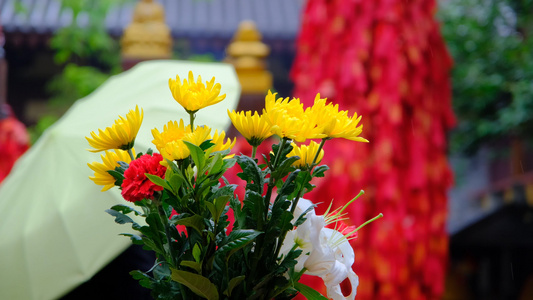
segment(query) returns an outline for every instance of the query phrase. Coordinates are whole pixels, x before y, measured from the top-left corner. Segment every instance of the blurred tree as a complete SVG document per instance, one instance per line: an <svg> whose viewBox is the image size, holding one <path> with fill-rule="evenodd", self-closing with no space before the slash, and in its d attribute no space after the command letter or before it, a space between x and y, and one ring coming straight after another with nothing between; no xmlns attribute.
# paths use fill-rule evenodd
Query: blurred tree
<svg viewBox="0 0 533 300"><path fill-rule="evenodd" d="M73 102L88 95L104 82L108 77L121 71L119 47L117 41L112 38L107 31L105 19L110 8L131 0L95 0L91 1L77 0L60 0L62 9L72 12L72 23L58 30L50 40L50 46L55 52L54 61L60 65L64 65L62 72L49 81L47 88L51 95L49 103L53 108L54 113L50 113L42 117L36 126L30 129L32 140L35 141L46 128L59 118L60 114L70 107Z"/></svg>
<svg viewBox="0 0 533 300"><path fill-rule="evenodd" d="M454 108L460 122L451 139L452 150L472 154L484 143L505 137L516 138L531 138L530 133L533 129L533 39L529 38L533 28L533 0L449 0L441 1L439 16L442 21L442 31L455 62L452 72Z"/></svg>
<svg viewBox="0 0 533 300"><path fill-rule="evenodd" d="M62 73L52 80L49 85L49 89L52 94L52 101L69 104L76 100L89 94L112 74L120 72L120 59L118 43L108 34L105 24L105 19L111 6L122 3L129 0L96 0L92 1L72 0L61 0L62 10L70 10L72 14L72 20L71 24L58 30L51 39L50 46L56 52L54 58L56 63L66 65Z"/></svg>

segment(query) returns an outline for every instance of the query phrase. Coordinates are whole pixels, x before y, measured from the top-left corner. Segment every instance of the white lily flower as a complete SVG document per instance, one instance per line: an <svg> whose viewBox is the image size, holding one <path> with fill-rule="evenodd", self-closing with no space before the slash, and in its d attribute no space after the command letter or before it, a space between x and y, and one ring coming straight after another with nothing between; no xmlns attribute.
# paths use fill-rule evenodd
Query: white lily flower
<svg viewBox="0 0 533 300"><path fill-rule="evenodd" d="M327 219L322 216L317 216L313 209L306 216L306 221L299 226L294 230L288 232L280 252L286 255L294 245L297 245L297 249L303 250L302 254L297 258L297 264L294 271L300 272L305 266L306 274L322 277L327 289L327 296L332 299L336 300L345 299L354 299L356 294L356 290L359 283L358 278L352 268L354 261L354 252L347 238L340 232L329 228L325 228ZM296 219L311 206L313 205L311 201L304 199L300 199L294 213ZM347 277L351 283L352 291L349 296L343 296L340 285Z"/></svg>

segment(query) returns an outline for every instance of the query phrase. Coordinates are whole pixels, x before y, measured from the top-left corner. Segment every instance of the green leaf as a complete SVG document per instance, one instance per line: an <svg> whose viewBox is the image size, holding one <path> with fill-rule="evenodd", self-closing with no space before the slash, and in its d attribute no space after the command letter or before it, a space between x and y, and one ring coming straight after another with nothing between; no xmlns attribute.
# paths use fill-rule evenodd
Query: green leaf
<svg viewBox="0 0 533 300"><path fill-rule="evenodd" d="M247 217L251 217L254 221L264 220L264 216L265 206L263 197L258 193L252 190L248 190L245 194L244 205L242 209Z"/></svg>
<svg viewBox="0 0 533 300"><path fill-rule="evenodd" d="M157 263L153 266L153 270L152 272L155 279L160 280L164 280L170 277L171 273L170 268L167 262L163 261L159 262L155 262Z"/></svg>
<svg viewBox="0 0 533 300"><path fill-rule="evenodd" d="M183 141L185 145L189 148L191 156L193 160L196 165L198 170L203 170L205 163L206 160L204 151L199 147L189 142L185 141Z"/></svg>
<svg viewBox="0 0 533 300"><path fill-rule="evenodd" d="M132 228L136 230L139 230L141 227L138 223L134 222L130 217L118 211L111 209L107 209L106 212L111 215L115 217L115 222L119 224L133 223L132 224Z"/></svg>
<svg viewBox="0 0 533 300"><path fill-rule="evenodd" d="M215 205L213 203L209 202L206 201L205 204L211 214L213 221L217 222L218 220L219 219L214 217L217 215Z"/></svg>
<svg viewBox="0 0 533 300"><path fill-rule="evenodd" d="M213 216L213 220L217 223L228 202L230 198L229 194L224 196L218 197L214 200L214 209L215 213ZM207 201L206 205L208 203Z"/></svg>
<svg viewBox="0 0 533 300"><path fill-rule="evenodd" d="M167 181L163 179L158 176L152 174L146 173L145 174L145 175L151 182L168 190L173 191L171 186L169 185Z"/></svg>
<svg viewBox="0 0 533 300"><path fill-rule="evenodd" d="M174 194L177 195L177 193L184 181L183 177L182 177L177 174L174 174L169 177L165 177L168 178L170 178L169 182L171 187Z"/></svg>
<svg viewBox="0 0 533 300"><path fill-rule="evenodd" d="M308 286L298 282L296 282L294 286L301 294L309 300L327 300L329 299L325 297L321 294L312 288Z"/></svg>
<svg viewBox="0 0 533 300"><path fill-rule="evenodd" d="M242 282L245 278L245 276L243 275L232 278L229 282L228 287L223 293L225 295L229 297L231 296L231 293L234 288Z"/></svg>
<svg viewBox="0 0 533 300"><path fill-rule="evenodd" d="M307 213L308 213L314 209L316 205L312 205L306 209L300 216L294 216L298 218L294 224L295 228L296 227L302 224L307 220L306 217Z"/></svg>
<svg viewBox="0 0 533 300"><path fill-rule="evenodd" d="M110 209L120 212L121 212L124 214L128 214L132 212L134 212L136 216L141 215L142 215L142 213L129 206L121 204L119 204L111 207Z"/></svg>
<svg viewBox="0 0 533 300"><path fill-rule="evenodd" d="M216 286L207 278L203 276L193 273L185 271L173 269L171 268L172 273L171 275L171 279L187 287L197 295L209 300L218 300L219 298L218 292Z"/></svg>
<svg viewBox="0 0 533 300"><path fill-rule="evenodd" d="M135 280L139 280L139 284L144 287L150 289L152 288L153 278L152 278L146 274L138 270L134 270L136 271L132 271L129 273Z"/></svg>
<svg viewBox="0 0 533 300"><path fill-rule="evenodd" d="M207 140L202 143L201 144L199 147L200 149L205 151L206 150L214 146L215 144L211 141L213 140Z"/></svg>
<svg viewBox="0 0 533 300"><path fill-rule="evenodd" d="M195 261L199 263L201 260L201 256L202 252L198 243L196 243L193 248L192 252L193 258L194 256Z"/></svg>
<svg viewBox="0 0 533 300"><path fill-rule="evenodd" d="M282 178L286 176L290 171L294 169L295 168L291 165L299 159L299 157L297 156L293 156L282 160L282 161L272 174L273 177L277 179L278 178Z"/></svg>
<svg viewBox="0 0 533 300"><path fill-rule="evenodd" d="M164 158L167 163L170 167L174 173L180 174L180 171L176 164L171 160L170 160L166 158Z"/></svg>
<svg viewBox="0 0 533 300"><path fill-rule="evenodd" d="M329 167L326 165L322 165L315 167L315 168L312 174L314 178L315 177L324 177L324 173L328 170L329 170Z"/></svg>
<svg viewBox="0 0 533 300"><path fill-rule="evenodd" d="M295 185L294 181L296 180L297 176L300 171L298 170L293 171L295 172L290 173L280 190L278 191L278 195L290 195L294 190L296 185Z"/></svg>
<svg viewBox="0 0 533 300"><path fill-rule="evenodd" d="M241 208L242 204L238 198L239 197L232 197L230 200L230 206L234 213L235 222L234 226L239 227L244 226L245 224L246 217L246 213L243 212Z"/></svg>
<svg viewBox="0 0 533 300"><path fill-rule="evenodd" d="M206 171L208 175L213 174L215 174L221 171L223 166L224 166L224 162L223 160L224 156L219 153L218 153L212 158L211 158L207 166L205 171Z"/></svg>
<svg viewBox="0 0 533 300"><path fill-rule="evenodd" d="M237 174L239 177L247 182L246 189L251 190L260 194L263 194L264 177L262 172L260 168L258 167L256 162L252 158L242 155L236 156L237 161L243 171L243 172Z"/></svg>
<svg viewBox="0 0 533 300"><path fill-rule="evenodd" d="M178 225L183 225L187 227L191 227L195 229L198 233L202 234L205 225L204 224L204 219L202 216L198 215L193 215L193 216L185 218L180 219L175 222Z"/></svg>
<svg viewBox="0 0 533 300"><path fill-rule="evenodd" d="M142 238L138 235L126 233L122 233L119 235L130 237L131 240L133 244L140 245L144 245Z"/></svg>
<svg viewBox="0 0 533 300"><path fill-rule="evenodd" d="M192 261L182 261L180 265L183 266L188 267L194 269L197 273L201 273L202 269L202 265L198 262Z"/></svg>
<svg viewBox="0 0 533 300"><path fill-rule="evenodd" d="M109 170L106 172L115 178L115 182L114 185L117 186L121 186L123 182L124 178L123 172L118 171L116 170L120 168L118 167L117 166L115 170Z"/></svg>
<svg viewBox="0 0 533 300"><path fill-rule="evenodd" d="M227 258L237 251L251 242L258 236L263 233L262 232L250 229L242 229L238 230L233 230L228 237L225 243L218 248L217 253L228 253Z"/></svg>
<svg viewBox="0 0 533 300"><path fill-rule="evenodd" d="M290 250L277 268L277 273L281 274L285 273L287 270L292 268L297 264L297 260L296 259L300 256L303 251L301 250Z"/></svg>

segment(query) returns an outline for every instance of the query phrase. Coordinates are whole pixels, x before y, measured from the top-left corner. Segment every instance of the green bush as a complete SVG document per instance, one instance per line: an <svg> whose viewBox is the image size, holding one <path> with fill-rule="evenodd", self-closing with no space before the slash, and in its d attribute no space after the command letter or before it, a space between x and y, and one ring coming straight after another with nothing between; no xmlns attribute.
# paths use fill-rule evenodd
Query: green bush
<svg viewBox="0 0 533 300"><path fill-rule="evenodd" d="M455 62L452 72L453 90L453 105L459 121L457 129L453 132L451 140L452 151L460 151L473 154L482 144L506 137L519 138L531 137L533 126L533 45L530 36L532 27L533 1L529 0L517 1L450 0L441 2L439 16L442 22L442 32Z"/></svg>

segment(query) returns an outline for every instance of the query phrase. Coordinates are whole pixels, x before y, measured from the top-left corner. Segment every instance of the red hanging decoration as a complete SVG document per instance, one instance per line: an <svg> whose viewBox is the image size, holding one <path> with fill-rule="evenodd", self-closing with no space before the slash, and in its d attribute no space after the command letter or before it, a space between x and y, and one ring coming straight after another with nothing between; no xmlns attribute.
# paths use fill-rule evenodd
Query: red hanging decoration
<svg viewBox="0 0 533 300"><path fill-rule="evenodd" d="M363 188L367 194L351 206L349 225L358 225L382 212L385 217L365 228L353 242L356 253L354 269L361 279L356 299L440 299L443 292L448 252L448 238L445 228L447 209L446 191L453 179L446 157L446 131L454 125L455 119L451 107L451 95L449 73L452 63L434 17L436 6L435 0L377 0L373 1L351 0L315 0L307 2L297 43L297 53L291 75L295 83L294 95L306 105L311 105L317 92L342 108L363 116L363 136L369 140L369 144L338 140L328 141L325 146L326 155L323 162L332 168L327 175L309 195L314 202L327 202L334 198L334 203L339 206L352 198Z"/></svg>
<svg viewBox="0 0 533 300"><path fill-rule="evenodd" d="M13 116L11 114L9 106L5 104L0 104L3 107L0 107L0 184L11 170L15 162L29 147L29 137L24 125Z"/></svg>

